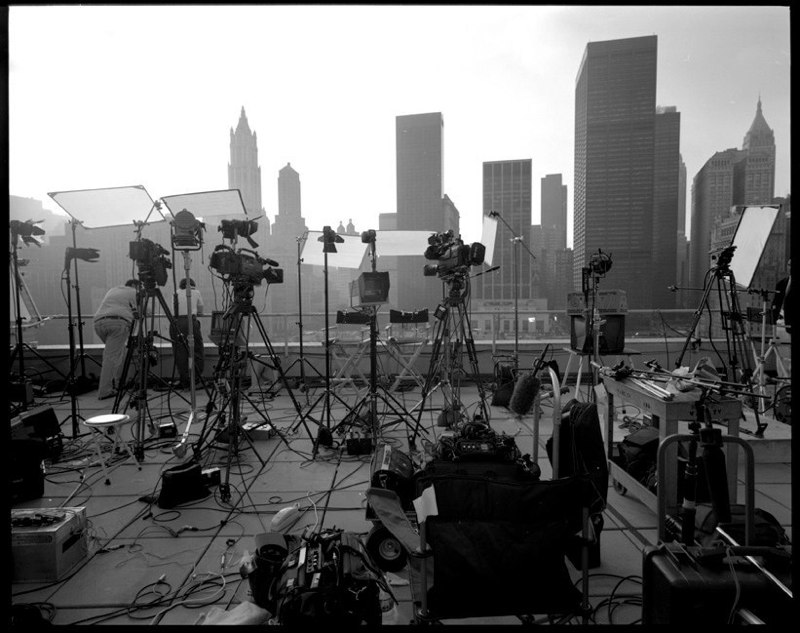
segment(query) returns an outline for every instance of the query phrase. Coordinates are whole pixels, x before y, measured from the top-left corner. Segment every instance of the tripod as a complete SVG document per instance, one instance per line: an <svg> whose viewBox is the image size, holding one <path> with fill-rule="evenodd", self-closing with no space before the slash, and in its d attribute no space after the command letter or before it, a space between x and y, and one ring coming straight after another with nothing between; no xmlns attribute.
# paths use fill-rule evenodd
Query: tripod
<svg viewBox="0 0 800 633"><path fill-rule="evenodd" d="M416 438L421 428L421 421L426 401L435 390L441 388L444 400L438 423L440 426L455 427L463 418L460 390L461 377L465 374L462 364L463 349L466 349L472 372L472 376L478 388L480 412L475 414L475 419L481 418L487 425L489 421L489 410L486 403L486 393L480 376L476 348L466 308L466 298L469 294L469 277L466 269L459 268L442 278L446 286L446 294L443 302L437 308L433 315L438 321L435 328L430 364L422 392L422 400L411 410L420 407L413 435L409 439L409 446L413 451Z"/></svg>
<svg viewBox="0 0 800 633"><path fill-rule="evenodd" d="M682 349L676 361L675 368L681 367L683 358L699 323L704 309L708 309L710 315L712 310L709 301L712 291L716 290L721 320L721 328L725 334L726 351L729 364L725 366L725 361L717 350L717 355L723 363L723 373L726 380L737 382L745 386L748 391L753 391L753 372L750 366L747 345L747 335L744 328L742 311L739 304L734 275L729 266L736 246L729 246L719 253L716 266L711 267L705 277L702 297ZM762 437L767 424L760 421L759 406L753 407L757 427L754 433L755 437Z"/></svg>
<svg viewBox="0 0 800 633"><path fill-rule="evenodd" d="M200 459L203 442L207 440L212 430L218 430L212 441L226 434L228 447L225 479L220 485L221 498L225 501L230 499L229 475L233 456L238 452L239 438L243 436L250 446L263 466L265 463L256 450L248 434L242 425L243 421L241 402L242 396L266 423L270 423L269 417L255 406L242 389L243 370L250 356L249 347L250 324L254 323L265 344L268 354L299 415L310 437L312 436L305 422L306 417L301 412L301 408L288 384L279 359L252 302L254 291L253 281L245 279L230 280L233 292L233 301L223 316L223 323L227 323L225 335L221 342L219 360L214 370L215 388L214 394L209 401L209 410L213 405L217 391L222 397L218 416L210 426L206 423L194 448L195 459Z"/></svg>
<svg viewBox="0 0 800 633"><path fill-rule="evenodd" d="M185 346L189 354L193 354L170 311L167 303L157 284L155 277L149 272L139 272L140 286L137 292L137 309L129 338L119 386L112 410L113 414L118 412L122 401L124 390L128 383L127 377L135 352L138 360L138 385L130 405L137 409L137 422L135 426L134 455L138 462L143 462L144 454L145 428L147 424L147 396L149 371L148 366L152 363L155 352L153 342L156 334L155 321L155 304L158 303L166 315L172 330L178 333L180 344ZM156 432L151 420L149 424L151 434ZM150 320L149 327L147 323L148 316Z"/></svg>

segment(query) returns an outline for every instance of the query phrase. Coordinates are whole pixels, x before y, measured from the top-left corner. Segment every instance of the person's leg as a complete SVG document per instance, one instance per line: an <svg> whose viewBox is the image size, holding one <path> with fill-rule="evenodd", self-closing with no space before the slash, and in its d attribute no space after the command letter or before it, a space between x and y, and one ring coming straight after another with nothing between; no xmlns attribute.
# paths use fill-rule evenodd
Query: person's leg
<svg viewBox="0 0 800 633"><path fill-rule="evenodd" d="M114 389L113 380L114 376L112 366L111 351L106 343L109 330L104 321L94 322L94 330L97 335L105 345L103 352L100 375L98 386L97 395L99 399L107 397L113 393Z"/></svg>
<svg viewBox="0 0 800 633"><path fill-rule="evenodd" d="M129 325L123 320L102 320L94 325L95 331L105 345L103 352L101 371L97 394L99 399L107 398L114 394L115 389L119 387L118 383L121 376L125 354L125 348L129 331Z"/></svg>
<svg viewBox="0 0 800 633"><path fill-rule="evenodd" d="M119 390L123 386L120 384L123 373L127 342L130 334L130 324L121 320L115 320L110 327L106 342L106 348L109 352L113 380L115 389Z"/></svg>

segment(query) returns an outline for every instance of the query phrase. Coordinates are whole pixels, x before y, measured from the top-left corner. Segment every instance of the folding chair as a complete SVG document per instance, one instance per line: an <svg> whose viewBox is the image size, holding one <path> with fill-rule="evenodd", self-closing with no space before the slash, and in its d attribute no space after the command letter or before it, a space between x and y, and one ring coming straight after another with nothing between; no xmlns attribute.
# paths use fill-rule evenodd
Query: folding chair
<svg viewBox="0 0 800 633"><path fill-rule="evenodd" d="M414 381L420 388L424 388L424 377L416 370L415 363L430 340L430 331L428 309L412 313L390 310L390 323L386 327L387 337L385 348L391 357L397 361L400 371L396 376L389 390L396 391L406 382Z"/></svg>

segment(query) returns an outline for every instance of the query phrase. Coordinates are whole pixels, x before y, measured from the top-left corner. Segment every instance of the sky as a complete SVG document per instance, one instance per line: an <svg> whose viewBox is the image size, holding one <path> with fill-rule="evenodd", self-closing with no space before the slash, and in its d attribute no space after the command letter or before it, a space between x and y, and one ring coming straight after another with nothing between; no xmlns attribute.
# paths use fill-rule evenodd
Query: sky
<svg viewBox="0 0 800 633"><path fill-rule="evenodd" d="M46 209L61 211L48 192L143 185L152 198L227 189L231 129L235 129L243 106L250 126L257 134L263 205L271 222L278 210L277 176L288 162L300 174L303 216L312 231L352 220L358 231L378 227L378 214L396 212L395 117L441 111L444 122L444 191L460 210L462 238L467 242L481 240L482 162L531 158L533 183L532 223L540 222L540 178L560 172L568 189L568 244L572 244L575 79L588 42L658 35L657 105L676 106L681 115L681 151L687 170L687 214L692 179L715 152L741 146L761 98L763 114L776 136L776 196L790 194L790 16L788 6L656 6L311 5L11 6L8 15L9 79L9 194L42 200Z"/></svg>

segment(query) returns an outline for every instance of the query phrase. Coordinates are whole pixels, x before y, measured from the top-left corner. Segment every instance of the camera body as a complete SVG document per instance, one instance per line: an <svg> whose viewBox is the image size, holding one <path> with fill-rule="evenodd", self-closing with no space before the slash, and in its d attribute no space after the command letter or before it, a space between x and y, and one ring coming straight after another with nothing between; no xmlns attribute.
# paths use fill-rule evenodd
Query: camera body
<svg viewBox="0 0 800 633"><path fill-rule="evenodd" d="M168 257L169 252L161 246L151 240L144 238L129 243L129 256L136 262L141 282L155 281L158 286L165 286L168 277L167 270L172 268L172 264Z"/></svg>
<svg viewBox="0 0 800 633"><path fill-rule="evenodd" d="M485 256L485 246L477 241L467 246L460 238L455 237L452 229L445 232L432 234L428 239L428 246L424 252L425 259L437 261L439 263L425 266L423 272L425 276L433 276L446 277L456 273L466 271L470 266L483 264Z"/></svg>
<svg viewBox="0 0 800 633"><path fill-rule="evenodd" d="M209 265L220 274L238 282L244 282L259 286L265 279L269 284L276 283L283 283L283 269L273 267L264 259L258 256L256 252L245 249L236 250L226 245L218 245L210 257Z"/></svg>

